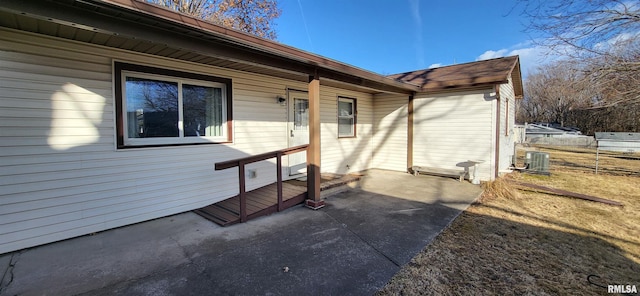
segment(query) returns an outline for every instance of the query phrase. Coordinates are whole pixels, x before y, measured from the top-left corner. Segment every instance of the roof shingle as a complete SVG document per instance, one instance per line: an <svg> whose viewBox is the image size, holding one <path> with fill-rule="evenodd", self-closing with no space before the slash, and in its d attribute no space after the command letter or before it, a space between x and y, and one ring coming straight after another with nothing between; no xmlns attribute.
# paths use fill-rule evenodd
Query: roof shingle
<svg viewBox="0 0 640 296"><path fill-rule="evenodd" d="M387 77L419 86L426 91L440 90L444 89L470 87L481 85L506 83L510 77L514 84L514 88L517 98L522 97L522 82L518 56L505 57L462 64L420 70L390 75Z"/></svg>

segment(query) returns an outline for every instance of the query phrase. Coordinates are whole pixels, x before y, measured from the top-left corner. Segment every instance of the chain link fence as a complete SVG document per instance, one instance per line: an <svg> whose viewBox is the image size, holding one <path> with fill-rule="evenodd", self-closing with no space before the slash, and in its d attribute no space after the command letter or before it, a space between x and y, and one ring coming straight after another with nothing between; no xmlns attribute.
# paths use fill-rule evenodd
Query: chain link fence
<svg viewBox="0 0 640 296"><path fill-rule="evenodd" d="M596 173L596 159L597 157L598 174L602 174L626 176L640 176L640 153L605 151L601 150L597 153L596 148L588 148L554 145L526 144L516 144L515 161L516 167L523 167L525 162L525 157L526 151L538 151L550 153L550 168L552 172L556 169L575 171L579 171L585 173Z"/></svg>

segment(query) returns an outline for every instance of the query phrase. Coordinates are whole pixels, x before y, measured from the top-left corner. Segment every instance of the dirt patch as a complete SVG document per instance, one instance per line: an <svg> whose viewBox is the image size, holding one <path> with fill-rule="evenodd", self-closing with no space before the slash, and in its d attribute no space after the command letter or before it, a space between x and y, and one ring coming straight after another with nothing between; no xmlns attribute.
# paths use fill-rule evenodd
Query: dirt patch
<svg viewBox="0 0 640 296"><path fill-rule="evenodd" d="M497 295L509 294L522 295L605 295L607 290L588 283L587 277L593 273L602 284L632 284L640 288L640 213L640 160L619 158L612 155L606 170L594 175L595 156L588 151L554 150L539 148L551 154L551 176L511 174L507 178L610 199L622 202L624 207L607 205L578 199L516 189L505 180L484 184L486 192L480 202L473 205L456 219L431 245L426 248L399 272L378 294L382 295L451 294Z"/></svg>

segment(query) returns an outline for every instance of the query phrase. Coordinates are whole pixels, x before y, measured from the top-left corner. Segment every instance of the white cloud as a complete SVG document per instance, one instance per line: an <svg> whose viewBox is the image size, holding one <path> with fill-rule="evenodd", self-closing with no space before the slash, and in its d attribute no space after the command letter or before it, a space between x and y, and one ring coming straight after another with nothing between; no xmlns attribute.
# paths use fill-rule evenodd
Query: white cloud
<svg viewBox="0 0 640 296"><path fill-rule="evenodd" d="M634 32L636 33L629 32L625 32L617 35L606 41L600 42L595 44L594 47L595 50L604 51L614 51L623 49L627 46L633 42L637 42L638 39L640 39L640 32Z"/></svg>
<svg viewBox="0 0 640 296"><path fill-rule="evenodd" d="M415 42L416 58L419 68L423 68L425 63L424 55L422 31L423 24L422 19L420 13L420 0L409 0L409 8L411 11L411 15L414 23L415 31Z"/></svg>
<svg viewBox="0 0 640 296"><path fill-rule="evenodd" d="M624 1L622 2L618 2L612 9L619 12L632 11L637 10L640 8L640 4L634 1Z"/></svg>
<svg viewBox="0 0 640 296"><path fill-rule="evenodd" d="M420 13L420 9L419 4L421 3L417 0L409 0L410 7L412 15L412 17L415 23L421 27L422 23L422 19Z"/></svg>
<svg viewBox="0 0 640 296"><path fill-rule="evenodd" d="M477 61L508 56L518 55L520 57L521 71L523 76L527 76L528 73L532 71L537 67L548 62L559 59L559 57L550 53L547 48L537 45L530 41L514 44L508 48L504 48L496 50L487 50L476 58Z"/></svg>
<svg viewBox="0 0 640 296"><path fill-rule="evenodd" d="M496 51L490 50L486 51L482 54L476 58L476 61L491 59L496 58L504 57L505 55L508 51L507 49L501 49Z"/></svg>
<svg viewBox="0 0 640 296"><path fill-rule="evenodd" d="M429 69L434 68L442 67L444 65L440 63L435 63L433 64L432 64L428 67Z"/></svg>

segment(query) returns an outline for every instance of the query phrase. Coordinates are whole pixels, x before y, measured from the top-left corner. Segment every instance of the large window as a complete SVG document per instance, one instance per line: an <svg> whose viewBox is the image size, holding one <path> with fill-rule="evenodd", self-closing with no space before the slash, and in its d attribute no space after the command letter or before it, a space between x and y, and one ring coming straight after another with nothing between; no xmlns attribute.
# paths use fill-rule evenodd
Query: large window
<svg viewBox="0 0 640 296"><path fill-rule="evenodd" d="M230 80L210 76L128 64L116 63L116 83L118 115L118 144L119 148L132 147L209 143L230 142L231 107Z"/></svg>
<svg viewBox="0 0 640 296"><path fill-rule="evenodd" d="M356 137L356 100L352 98L338 97L338 137Z"/></svg>

